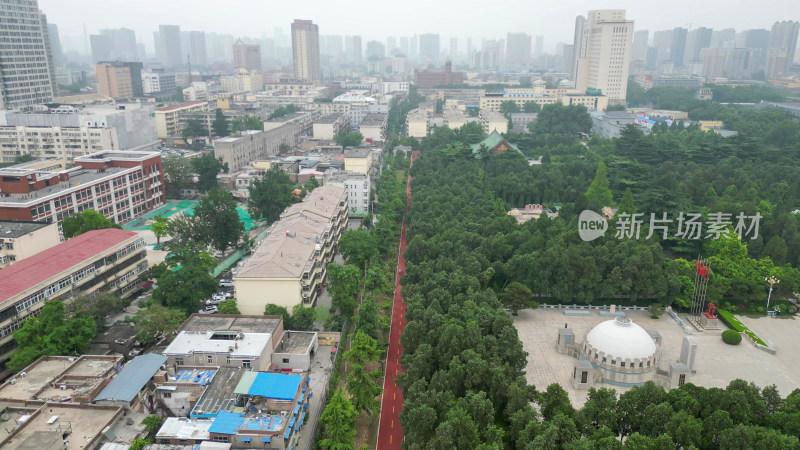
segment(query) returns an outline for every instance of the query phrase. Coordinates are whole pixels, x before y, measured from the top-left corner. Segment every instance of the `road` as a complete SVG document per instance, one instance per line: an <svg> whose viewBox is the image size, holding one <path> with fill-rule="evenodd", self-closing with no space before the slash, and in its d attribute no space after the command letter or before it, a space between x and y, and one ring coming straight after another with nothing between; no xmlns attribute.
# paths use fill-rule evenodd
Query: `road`
<svg viewBox="0 0 800 450"><path fill-rule="evenodd" d="M399 341L406 324L406 305L401 294L401 279L405 271L405 261L404 256L407 246L405 216L411 203L411 179L409 175L407 187L407 200L403 219L398 256L398 275L395 285L389 343L387 355L380 414L377 445L378 450L387 450L402 449L403 432L400 425L399 416L402 410L403 400L402 392L395 382L398 373L405 371L401 368L399 360L403 350ZM420 153L416 150L412 155L411 166Z"/></svg>

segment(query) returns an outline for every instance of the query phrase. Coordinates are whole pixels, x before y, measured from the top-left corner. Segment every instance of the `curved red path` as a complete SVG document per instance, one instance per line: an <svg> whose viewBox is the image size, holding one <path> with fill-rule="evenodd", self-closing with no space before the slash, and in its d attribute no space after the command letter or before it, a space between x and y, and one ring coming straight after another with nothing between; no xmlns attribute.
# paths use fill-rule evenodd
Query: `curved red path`
<svg viewBox="0 0 800 450"><path fill-rule="evenodd" d="M405 216L411 203L411 178L409 174L407 186L407 198L402 225L398 257L398 264L399 274L396 280L393 303L389 343L387 355L380 414L377 445L378 450L385 450L402 449L403 432L400 425L399 416L402 409L403 401L402 393L395 381L398 373L405 372L400 365L399 359L402 352L400 338L406 324L405 314L406 305L401 295L401 274L405 274L405 261L404 256L407 246L406 236L407 226L405 222ZM412 152L411 165L419 155L419 151Z"/></svg>

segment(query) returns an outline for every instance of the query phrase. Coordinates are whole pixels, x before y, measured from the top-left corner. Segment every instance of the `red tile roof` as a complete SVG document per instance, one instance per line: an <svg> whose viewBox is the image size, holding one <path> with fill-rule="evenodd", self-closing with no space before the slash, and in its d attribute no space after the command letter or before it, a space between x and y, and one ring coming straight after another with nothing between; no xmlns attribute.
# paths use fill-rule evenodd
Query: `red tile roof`
<svg viewBox="0 0 800 450"><path fill-rule="evenodd" d="M157 111L167 112L170 111L176 110L181 108L193 106L206 103L207 102L200 101L197 101L193 102L189 102L178 105L170 106L157 109Z"/></svg>
<svg viewBox="0 0 800 450"><path fill-rule="evenodd" d="M43 282L87 260L100 254L132 237L137 236L136 232L127 231L119 229L104 229L90 231L68 240L56 246L15 263L8 267L0 270L0 302L4 302L23 292L31 287Z"/></svg>

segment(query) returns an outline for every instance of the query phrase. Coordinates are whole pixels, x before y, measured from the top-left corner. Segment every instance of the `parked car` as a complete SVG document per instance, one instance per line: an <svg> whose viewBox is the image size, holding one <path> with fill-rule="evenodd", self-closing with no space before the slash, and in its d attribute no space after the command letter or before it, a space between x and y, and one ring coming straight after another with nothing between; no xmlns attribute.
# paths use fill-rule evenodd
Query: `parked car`
<svg viewBox="0 0 800 450"><path fill-rule="evenodd" d="M218 312L218 307L214 305L208 305L202 309L198 311L201 314L214 314Z"/></svg>
<svg viewBox="0 0 800 450"><path fill-rule="evenodd" d="M222 287L234 287L234 286L231 280L225 279L220 279L219 282L219 286Z"/></svg>
<svg viewBox="0 0 800 450"><path fill-rule="evenodd" d="M211 299L206 300L206 305L217 305L224 302L229 298L222 294L214 294Z"/></svg>
<svg viewBox="0 0 800 450"><path fill-rule="evenodd" d="M213 257L216 258L222 258L224 255L224 253L220 251L214 251L212 254Z"/></svg>

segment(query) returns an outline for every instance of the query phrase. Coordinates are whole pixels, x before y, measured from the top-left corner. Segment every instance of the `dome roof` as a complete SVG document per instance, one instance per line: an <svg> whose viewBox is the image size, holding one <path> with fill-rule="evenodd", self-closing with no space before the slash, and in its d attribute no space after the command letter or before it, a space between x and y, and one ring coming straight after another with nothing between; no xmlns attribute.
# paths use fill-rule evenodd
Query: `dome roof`
<svg viewBox="0 0 800 450"><path fill-rule="evenodd" d="M641 327L626 317L619 317L613 320L607 320L595 326L587 335L587 341L590 346L610 356L622 359L650 358L657 351L656 346L650 335Z"/></svg>

